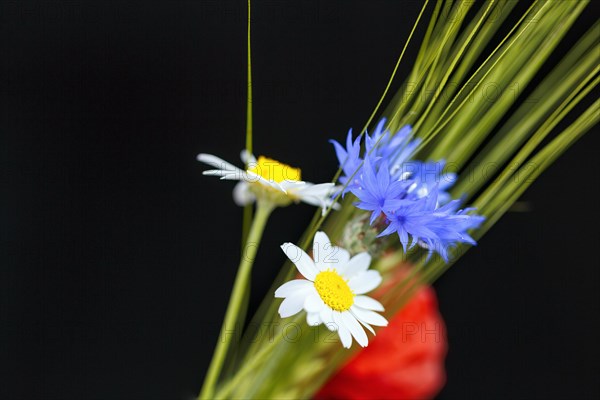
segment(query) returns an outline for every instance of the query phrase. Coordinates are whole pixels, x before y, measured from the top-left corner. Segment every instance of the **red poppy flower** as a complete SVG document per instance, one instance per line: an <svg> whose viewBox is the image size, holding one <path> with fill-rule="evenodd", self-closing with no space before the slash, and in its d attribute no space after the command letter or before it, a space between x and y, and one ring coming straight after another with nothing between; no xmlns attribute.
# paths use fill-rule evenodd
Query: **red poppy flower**
<svg viewBox="0 0 600 400"><path fill-rule="evenodd" d="M392 318L388 327L379 330L377 335L368 346L351 359L342 369L329 380L314 398L318 400L339 399L429 399L434 397L444 385L446 379L444 365L447 346L444 322L438 310L435 292L431 287L422 287L401 311Z"/></svg>

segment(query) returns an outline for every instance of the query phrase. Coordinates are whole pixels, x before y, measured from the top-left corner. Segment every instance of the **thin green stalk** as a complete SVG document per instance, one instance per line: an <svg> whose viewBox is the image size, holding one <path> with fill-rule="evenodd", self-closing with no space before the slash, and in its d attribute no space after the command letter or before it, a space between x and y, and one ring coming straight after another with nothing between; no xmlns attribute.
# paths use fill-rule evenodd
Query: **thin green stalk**
<svg viewBox="0 0 600 400"><path fill-rule="evenodd" d="M427 29L417 56L415 62L412 74L415 74L419 70L427 48L430 42L432 33L439 15L442 3L442 1L437 1L435 6Z"/></svg>
<svg viewBox="0 0 600 400"><path fill-rule="evenodd" d="M252 98L252 71L251 64L252 66L251 57L251 0L247 0L247 5L247 104L246 133L246 149L251 155L253 150L253 139Z"/></svg>
<svg viewBox="0 0 600 400"><path fill-rule="evenodd" d="M252 154L253 148L253 144L252 93L251 43L251 1L248 0L247 5L247 86L246 119L246 132L245 149L248 154ZM244 247L247 240L250 228L253 218L253 204L246 204L243 209L241 245L241 255L243 258L245 249ZM245 291L242 303L242 308L240 311L236 322L241 325L245 320L247 312L247 307L249 296L250 284L248 284ZM235 354L237 349L232 349L232 354ZM228 359L227 364L231 363ZM245 165L247 170L248 165Z"/></svg>
<svg viewBox="0 0 600 400"><path fill-rule="evenodd" d="M436 147L436 151L430 157L439 158L441 154L450 160L449 148L453 150L455 145L470 142L469 138L473 136L482 140L491 130L496 118L500 117L509 105L517 99L513 96L503 96L490 102L485 96L479 96L468 104L466 100L471 99L470 95L478 90L479 86L487 83L500 84L503 91L505 84L513 79L523 85L527 83L539 66L539 63L528 63L528 56L540 48L539 42L543 40L544 36L538 35L536 40L530 39L532 35L540 29L550 30L551 26L541 24L535 25L530 20L506 46L501 54L492 56L493 64L488 68L479 70L486 73L481 77L474 75L477 83L460 104L461 108L459 114L457 109L446 121L449 125L443 124L434 134L438 135L443 127L447 127L445 133ZM521 43L519 49L513 49L509 52L514 43ZM550 3L546 1L537 13L538 14ZM512 56L511 63L505 62L508 56ZM472 124L485 124L485 127L480 126L476 128Z"/></svg>
<svg viewBox="0 0 600 400"><path fill-rule="evenodd" d="M423 74L420 75L417 82L421 81L424 74L427 71L429 64L423 67L422 63L426 53L427 48L431 39L432 32L436 26L436 22L439 16L443 1L437 1L435 6L423 40L416 58L414 66L411 71L409 77L404 85L406 86L415 80L419 70L424 69ZM398 110L397 114L410 103L410 99L405 99L404 96L406 92L406 88L401 88L392 99L390 103L395 105L398 104L397 108ZM394 118L389 119L387 123L387 129L391 131L396 131L396 127L394 124L396 117L395 115ZM386 115L390 106L388 105L382 115Z"/></svg>
<svg viewBox="0 0 600 400"><path fill-rule="evenodd" d="M485 11L475 26L469 34L467 38L458 51L458 53L453 59L449 68L439 84L436 88L436 93L440 93L443 89L453 71L456 65L461 58L465 50L479 29L495 2L491 0L488 5ZM432 101L421 115L420 119L417 122L414 127L415 130L418 130L427 116L428 116L429 112L435 103L435 101ZM439 94L437 97L439 98Z"/></svg>
<svg viewBox="0 0 600 400"><path fill-rule="evenodd" d="M385 98L390 87L393 81L401 61L415 31L418 25L422 15L426 8L429 0L425 0L425 1L418 16L406 41L402 51L397 61L395 66L382 95L379 100L375 108L369 118L367 122L361 131L362 132L366 131L372 120L378 111L380 106Z"/></svg>
<svg viewBox="0 0 600 400"><path fill-rule="evenodd" d="M248 0L247 5L247 86L246 119L246 133L245 148L248 153L252 155L253 147L253 125L252 94L251 44L251 0ZM252 219L253 212L252 205L251 204L244 206L243 213L242 236L241 244L246 242L248 233Z"/></svg>
<svg viewBox="0 0 600 400"><path fill-rule="evenodd" d="M244 363L242 364L240 368L232 378L231 380L224 384L222 388L216 392L215 399L226 398L246 377L248 373L255 370L263 362L265 357L270 354L273 349L280 341L284 336L280 334L274 337L272 341L261 347L260 350Z"/></svg>
<svg viewBox="0 0 600 400"><path fill-rule="evenodd" d="M467 11L472 5L472 3L459 2L452 10L452 1L444 2L444 10L441 15L448 15L452 23L444 23L443 17L438 20L432 20L429 27L433 29L435 38L432 42L431 48L422 46L416 59L425 58L415 66L404 86L396 95L391 103L394 106L389 106L384 114L394 113L388 124L388 129L394 132L401 121L405 124L414 124L413 117L419 114L424 105L423 98L427 97L427 88L437 87L437 76L444 61L444 55L454 42ZM417 75L419 76L413 91L406 91ZM400 122L396 120L408 106L412 106ZM437 17L437 6L433 16Z"/></svg>
<svg viewBox="0 0 600 400"><path fill-rule="evenodd" d="M472 104L465 110L456 116L450 129L453 133L448 133L436 148L433 158L441 158L440 154L453 162L458 167L462 166L472 153L482 142L509 109L517 100L518 96L504 95L491 102L479 102ZM508 82L512 79L525 87L541 67L543 62L548 58L585 6L585 2L580 2L566 16L561 8L552 11L555 15L561 15L564 19L555 24L542 24L545 28L536 36L540 43L532 39L527 42L527 46L520 48L520 53L511 62L505 61L502 65L498 65L493 75L488 78L488 82ZM529 62L527 54L531 54L537 62ZM570 7L570 3L562 7Z"/></svg>
<svg viewBox="0 0 600 400"><path fill-rule="evenodd" d="M581 84L555 111L544 123L521 149L511 162L508 167L486 190L480 197L478 202L484 203L496 196L499 188L515 174L514 169L521 166L536 147L569 112L597 85L600 78L596 78L589 86L588 83L599 71L600 67L596 67Z"/></svg>
<svg viewBox="0 0 600 400"><path fill-rule="evenodd" d="M445 65L463 24L467 13L473 5L473 2L461 1L454 8L450 17L451 22L442 24L443 29L435 42L437 46L433 46L428 57L431 67L422 87L425 92L420 98L419 106L422 107L429 104L428 100L422 101L427 98L427 91L431 88L435 88L438 94L441 79L441 75L446 73L448 69ZM421 114L421 109L413 109L410 111Z"/></svg>
<svg viewBox="0 0 600 400"><path fill-rule="evenodd" d="M517 2L506 0L500 0L488 14L487 18L477 35L472 38L472 42L468 47L452 75L452 82L456 86L447 87L447 95L443 96L443 100L449 99L458 89L460 82L463 82L469 71L473 69L474 63L478 60L506 19ZM468 33L473 30L480 17L476 17L465 29L465 31L458 43L464 43L468 38ZM432 115L439 116L441 109L446 107L448 103L444 101L439 104L440 109L432 108ZM433 117L425 121L425 125L432 123ZM485 10L482 6L478 13L482 14ZM458 52L455 49L454 53Z"/></svg>
<svg viewBox="0 0 600 400"><path fill-rule="evenodd" d="M596 100L580 117L534 156L530 160L529 165L535 167L529 169L527 165L521 168L518 173L519 179L508 182L503 187L498 189L496 196L491 198L482 196L472 204L482 210L482 214L493 215L477 233L481 235L480 231L485 232L499 217L498 210L503 210L523 192L552 162L586 132L599 122L600 118L600 114L599 110L600 100Z"/></svg>
<svg viewBox="0 0 600 400"><path fill-rule="evenodd" d="M227 332L234 332L236 328L235 324L243 301L245 291L247 287L252 267L261 238L268 219L275 206L271 203L258 199L256 212L250 230L246 244L246 250L242 257L235 280L232 292L220 333L219 339L201 391L197 399L212 399L216 383L220 373L230 345L235 335L228 335Z"/></svg>
<svg viewBox="0 0 600 400"><path fill-rule="evenodd" d="M433 125L425 135L425 137L419 148L422 148L441 131L461 108L471 96L472 93L476 91L478 87L492 70L496 64L511 47L525 30L522 30L511 42L504 50L502 54L496 60L472 89L463 99L441 126L438 126L441 120L444 118L451 107L458 100L465 89L468 88L471 82L495 55L505 42L520 25L523 20L528 16L536 3L535 1L515 25L477 69L465 83L454 97L449 103L449 106L445 108L442 114L436 120ZM525 27L526 30L529 25L530 21Z"/></svg>
<svg viewBox="0 0 600 400"><path fill-rule="evenodd" d="M597 63L595 54L599 51L594 48L596 34L592 28L573 48L564 58L520 106L503 125L488 144L484 147L466 169L475 177L481 177L495 174L495 170L488 170L489 166L495 165L502 166L508 159L522 144L533 131L549 114L562 98L568 97L570 92ZM452 189L452 193L456 195L476 192L485 183L485 179L463 179Z"/></svg>

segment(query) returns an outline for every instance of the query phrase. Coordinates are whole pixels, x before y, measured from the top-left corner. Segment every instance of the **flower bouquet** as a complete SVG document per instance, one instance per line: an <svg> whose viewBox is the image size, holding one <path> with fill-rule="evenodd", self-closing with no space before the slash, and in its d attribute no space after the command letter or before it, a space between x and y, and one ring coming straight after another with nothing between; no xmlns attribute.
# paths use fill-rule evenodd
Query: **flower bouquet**
<svg viewBox="0 0 600 400"><path fill-rule="evenodd" d="M206 153L199 154L197 160L210 167L204 174L236 182L232 189L235 203L244 208L240 262L218 341L199 398L420 398L433 396L445 378L434 366L428 378L419 374L415 380L432 382L425 388L409 389L411 369L400 362L407 343L396 343L403 314L423 306L435 315L435 301L428 287L482 237L532 183L556 158L599 121L598 101L590 101L590 94L598 83L597 24L580 38L547 74L541 68L589 2L535 1L524 6L513 1L439 1L434 4L425 1L380 99L364 128L331 138L332 152L340 166L330 182L308 183L299 168L277 160L275 155L253 154L250 2L248 6L248 89L246 143L237 164ZM263 233L274 210L303 202L318 208L301 239L287 237L280 242L287 260L255 315L246 324L249 281ZM391 100L387 96L401 61L417 30L424 33L410 73ZM446 352L444 343L428 343L427 358L435 367ZM368 392L360 391L367 381L374 386ZM242 327L243 335L231 335Z"/></svg>

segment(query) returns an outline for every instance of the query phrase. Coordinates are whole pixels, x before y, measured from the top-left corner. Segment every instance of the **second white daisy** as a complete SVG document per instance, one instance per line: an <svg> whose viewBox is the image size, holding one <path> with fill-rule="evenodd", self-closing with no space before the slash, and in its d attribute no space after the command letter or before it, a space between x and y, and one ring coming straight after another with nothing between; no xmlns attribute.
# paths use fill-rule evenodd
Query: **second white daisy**
<svg viewBox="0 0 600 400"><path fill-rule="evenodd" d="M343 346L350 349L353 337L363 347L368 346L368 339L363 327L374 333L372 326L387 326L387 319L374 311L384 311L383 305L364 294L376 288L381 283L382 279L378 271L368 269L371 261L371 256L367 252L360 253L351 258L347 250L333 245L324 232L316 232L313 245L313 260L301 248L291 243L286 243L281 246L287 256L306 279L295 279L284 284L276 290L275 297L284 299L279 308L279 314L283 319L305 310L307 314L307 323L311 326L326 325L331 331L337 331Z"/></svg>
<svg viewBox="0 0 600 400"><path fill-rule="evenodd" d="M241 206L254 202L258 196L279 206L286 206L293 202L301 201L314 206L321 207L324 215L327 208L339 209L339 204L333 202L332 195L339 189L332 183L315 184L301 180L301 170L275 160L262 156L257 159L244 149L241 153L241 158L247 168L243 170L227 162L216 156L202 153L197 156L197 160L211 166L216 169L204 171L204 175L218 176L225 180L235 180L239 181L233 192L234 202Z"/></svg>

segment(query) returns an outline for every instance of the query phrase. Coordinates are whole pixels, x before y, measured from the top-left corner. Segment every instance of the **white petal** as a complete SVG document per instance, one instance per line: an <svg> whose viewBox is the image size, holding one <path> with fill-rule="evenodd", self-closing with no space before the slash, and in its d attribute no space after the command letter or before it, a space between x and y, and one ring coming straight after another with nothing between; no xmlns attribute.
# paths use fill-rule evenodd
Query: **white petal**
<svg viewBox="0 0 600 400"><path fill-rule="evenodd" d="M330 331L335 331L337 330L337 326L334 321L333 318L333 311L332 309L328 307L324 307L323 309L322 307L320 314L319 313L320 318Z"/></svg>
<svg viewBox="0 0 600 400"><path fill-rule="evenodd" d="M230 174L224 175L219 179L224 180L235 180L239 181L243 179L243 178L239 177L241 176L237 173L234 173Z"/></svg>
<svg viewBox="0 0 600 400"><path fill-rule="evenodd" d="M307 312L312 313L319 313L323 307L326 307L325 303L322 300L314 288L306 299L304 303L304 308Z"/></svg>
<svg viewBox="0 0 600 400"><path fill-rule="evenodd" d="M284 243L281 247L284 252L289 259L294 263L300 273L306 278L314 282L314 280L318 272L319 272L313 261L302 249L297 246L293 244L288 242L289 243Z"/></svg>
<svg viewBox="0 0 600 400"><path fill-rule="evenodd" d="M335 189L335 184L331 183L314 184L310 182L304 182L304 185L298 187L295 193L299 196L309 196L323 198L328 197Z"/></svg>
<svg viewBox="0 0 600 400"><path fill-rule="evenodd" d="M333 246L331 242L326 233L322 231L318 231L315 235L313 241L313 257L318 267L327 251Z"/></svg>
<svg viewBox="0 0 600 400"><path fill-rule="evenodd" d="M361 309L360 307L352 306L351 309L352 312L359 321L372 325L379 326L388 326L388 321L384 317L372 311Z"/></svg>
<svg viewBox="0 0 600 400"><path fill-rule="evenodd" d="M303 181L299 181L283 180L280 184L281 187L287 191L293 191L301 188L305 186L306 186L307 183Z"/></svg>
<svg viewBox="0 0 600 400"><path fill-rule="evenodd" d="M313 283L307 280L301 279L297 279L286 282L275 291L274 297L279 298L288 297L294 294L299 291L303 291L308 290L314 287Z"/></svg>
<svg viewBox="0 0 600 400"><path fill-rule="evenodd" d="M296 314L302 310L304 301L306 297L302 294L296 294L292 296L285 298L281 304L279 308L279 313L282 318L285 318Z"/></svg>
<svg viewBox="0 0 600 400"><path fill-rule="evenodd" d="M376 300L370 297L366 296L359 295L354 297L354 304L364 309L378 311L384 311L384 308L382 304Z"/></svg>
<svg viewBox="0 0 600 400"><path fill-rule="evenodd" d="M310 326L317 326L321 324L322 322L320 318L319 313L307 313L307 324Z"/></svg>
<svg viewBox="0 0 600 400"><path fill-rule="evenodd" d="M268 180L252 171L247 170L243 172L244 176L243 179L249 182L258 182L266 186L282 192L287 194L287 191L278 183L272 180Z"/></svg>
<svg viewBox="0 0 600 400"><path fill-rule="evenodd" d="M274 185L273 183L267 180L261 176L251 171L247 170L243 172L243 176L244 175L243 179L251 183L260 183L266 186L274 188L274 189L279 190L279 187Z"/></svg>
<svg viewBox="0 0 600 400"><path fill-rule="evenodd" d="M352 337L349 330L346 328L342 326L340 326L338 330L338 334L342 343L343 347L348 349L351 347L352 343Z"/></svg>
<svg viewBox="0 0 600 400"><path fill-rule="evenodd" d="M243 180L249 183L259 183L263 185L276 190L286 192L281 189L280 185L273 181L266 180L266 179L252 171L248 170L244 171L241 171L241 176L238 180Z"/></svg>
<svg viewBox="0 0 600 400"><path fill-rule="evenodd" d="M367 252L363 252L356 255L349 260L338 272L346 278L350 279L354 276L367 270L371 262L371 256Z"/></svg>
<svg viewBox="0 0 600 400"><path fill-rule="evenodd" d="M322 207L324 212L326 207L332 206L333 201L331 198L332 195L338 188L332 183L313 184L307 181L305 185L299 188L290 189L290 194L298 198L305 203L320 207ZM339 204L333 204L333 209L339 209Z"/></svg>
<svg viewBox="0 0 600 400"><path fill-rule="evenodd" d="M326 265L331 265L332 263L336 265L336 270L341 266L347 264L350 259L350 253L345 249L337 246L336 245L331 253L331 263L328 259L324 260Z"/></svg>
<svg viewBox="0 0 600 400"><path fill-rule="evenodd" d="M352 291L356 294L363 294L368 292L376 288L380 284L382 280L381 276L378 271L374 270L371 270L358 274L351 278L348 283Z"/></svg>
<svg viewBox="0 0 600 400"><path fill-rule="evenodd" d="M366 334L364 330L360 324L357 320L351 313L346 311L341 313L341 317L344 324L350 331L352 335L356 340L361 347L364 347L368 345L368 339Z"/></svg>
<svg viewBox="0 0 600 400"><path fill-rule="evenodd" d="M207 170L202 172L202 174L208 176L218 176L222 178L222 179L233 180L243 180L244 174L245 173L241 170Z"/></svg>
<svg viewBox="0 0 600 400"><path fill-rule="evenodd" d="M344 324L340 313L334 310L333 314L334 322L337 326L337 330L341 341L344 348L350 348L352 343L352 337L348 328L344 326Z"/></svg>
<svg viewBox="0 0 600 400"><path fill-rule="evenodd" d="M222 170L228 170L232 171L235 170L239 170L239 168L228 162L216 156L209 154L201 153L197 155L197 160L201 162L205 163L215 168Z"/></svg>
<svg viewBox="0 0 600 400"><path fill-rule="evenodd" d="M329 269L339 269L339 267L346 264L350 257L349 253L344 249L333 245L325 233L320 231L316 233L313 242L313 258L318 269L322 271Z"/></svg>
<svg viewBox="0 0 600 400"><path fill-rule="evenodd" d="M251 203L255 201L255 195L249 190L248 183L244 181L240 181L233 189L233 198L236 205L240 206L244 206Z"/></svg>
<svg viewBox="0 0 600 400"><path fill-rule="evenodd" d="M310 197L301 197L300 200L305 203L314 206L322 208L322 210L321 215L324 216L326 212L326 209L330 207L335 210L339 210L341 206L337 203L331 205L331 201L322 201L324 200L320 198Z"/></svg>
<svg viewBox="0 0 600 400"><path fill-rule="evenodd" d="M368 324L363 321L362 321L358 319L357 320L366 328L374 335L376 335L376 334L373 328Z"/></svg>

